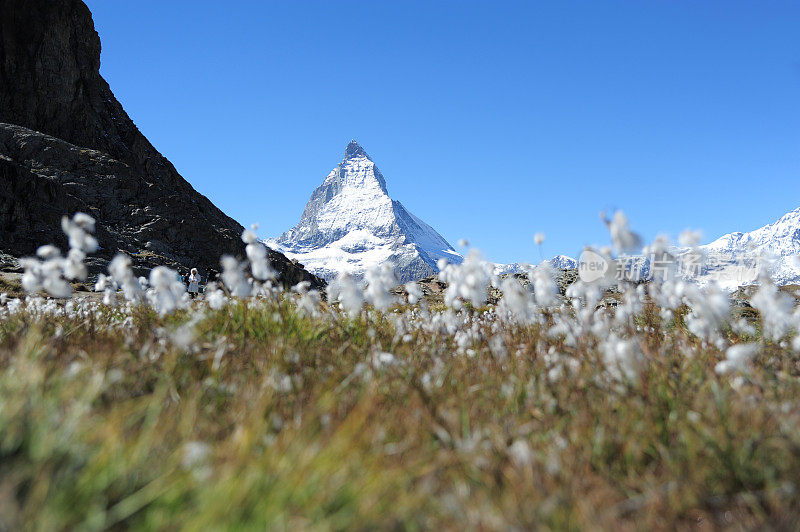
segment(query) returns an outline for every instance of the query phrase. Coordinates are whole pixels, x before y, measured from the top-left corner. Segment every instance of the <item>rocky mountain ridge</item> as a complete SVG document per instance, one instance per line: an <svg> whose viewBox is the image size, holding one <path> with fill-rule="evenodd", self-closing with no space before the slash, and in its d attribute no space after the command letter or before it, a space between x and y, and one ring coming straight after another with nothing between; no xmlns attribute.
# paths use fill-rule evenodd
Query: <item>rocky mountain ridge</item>
<svg viewBox="0 0 800 532"><path fill-rule="evenodd" d="M707 257L706 273L726 280L731 279L728 283L731 288L751 284L757 280L757 276L762 267L766 268L775 283L779 285L800 284L800 207L784 215L774 222L749 232L735 232L724 235L708 244L700 247Z"/></svg>
<svg viewBox="0 0 800 532"><path fill-rule="evenodd" d="M140 272L161 264L184 268L196 266L206 275L218 269L220 256L225 253L244 256L244 246L240 238L243 228L192 187L137 129L99 72L101 46L89 9L81 0L0 0L0 189L0 255L17 257L30 254L41 244L63 245L65 240L59 224L60 217L81 210L96 218L101 249L90 265L91 271L101 271L106 261L119 251L130 254ZM286 285L305 280L322 287L321 281L275 251L270 256Z"/></svg>
<svg viewBox="0 0 800 532"><path fill-rule="evenodd" d="M328 280L343 272L360 279L368 269L383 263L393 263L398 281L404 282L431 276L439 271L437 264L440 259L459 264L463 259L442 236L427 224L412 214L400 202L390 198L385 179L365 150L354 139L346 146L344 159L328 175L320 186L313 192L298 224L275 239L267 240L267 244L300 261L313 273Z"/></svg>

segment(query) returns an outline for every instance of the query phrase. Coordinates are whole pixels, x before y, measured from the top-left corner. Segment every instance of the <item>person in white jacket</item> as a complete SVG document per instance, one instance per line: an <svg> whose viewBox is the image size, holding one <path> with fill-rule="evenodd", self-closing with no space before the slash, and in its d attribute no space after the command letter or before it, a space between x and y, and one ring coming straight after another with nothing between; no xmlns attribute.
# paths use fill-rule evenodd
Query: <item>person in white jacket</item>
<svg viewBox="0 0 800 532"><path fill-rule="evenodd" d="M200 276L196 268L192 268L188 280L188 291L192 298L195 298L199 292Z"/></svg>

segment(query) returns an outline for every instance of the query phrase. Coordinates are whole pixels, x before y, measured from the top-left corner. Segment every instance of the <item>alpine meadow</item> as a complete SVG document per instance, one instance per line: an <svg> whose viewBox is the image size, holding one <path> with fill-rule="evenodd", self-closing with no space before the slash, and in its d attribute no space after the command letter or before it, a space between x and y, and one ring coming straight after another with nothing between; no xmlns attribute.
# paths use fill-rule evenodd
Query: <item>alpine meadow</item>
<svg viewBox="0 0 800 532"><path fill-rule="evenodd" d="M788 34L784 22L800 20L800 10L789 4L395 3L381 5L348 0L299 4L241 2L224 8L210 2L130 5L77 0L0 0L0 530L795 530L800 528L800 207L787 212L786 201L800 203L796 184L777 169L782 146L797 138L797 102L775 114L795 128L793 137L768 125L785 94L776 88L771 104L736 100L742 121L756 115L760 129L747 128L752 147L739 155L763 164L759 149L767 150L774 165L748 175L744 163L722 165L733 173L716 179L720 195L703 198L707 212L691 207L698 189L685 189L658 233L653 218L673 192L620 178L554 176L508 147L527 135L527 102L508 107L517 96L514 79L537 89L513 61L530 58L545 85L563 67L548 54L587 53L583 69L603 55L606 75L624 85L645 74L632 67L635 49L623 37L650 31L658 44L664 31L690 35L699 56L715 49L720 32L746 28L765 56ZM450 104L443 100L424 112L404 104L405 89L378 76L388 64L433 95L442 82L481 136L479 151L459 144L463 160L413 137L438 134ZM119 81L153 139L170 139L172 128L186 129L186 139L160 141L181 156L199 159L185 176L141 133L105 78ZM681 145L656 165L656 148L635 161L692 172L711 163L704 146ZM687 77L669 88L691 86L693 99L715 93L722 66L705 76L686 66ZM668 58L689 62L695 56L668 39L673 55L638 50L656 69L682 73ZM536 102L542 121L549 105L567 109L578 104L576 83ZM561 146L559 165L591 173L591 152ZM586 91L634 116L638 99L603 93L603 80ZM731 206L727 197L738 178L764 182ZM491 75L474 43L501 51L492 59L510 78ZM224 99L207 72L232 68L243 80L227 79ZM707 241L698 226L721 217L729 233ZM100 75L100 38L110 34L112 64ZM596 202L582 247L580 202ZM252 150L250 127L281 130ZM575 132L600 121L593 113L564 120ZM599 152L626 134L611 127L596 139ZM468 107L463 99L473 90L485 91L486 107ZM574 42L538 28L542 20L560 24ZM116 40L135 27L142 40L121 48ZM459 64L476 69L474 85L461 82ZM733 143L731 128L716 124L716 140ZM454 146L465 129L452 123L445 135ZM623 209L595 195L598 180ZM187 112L203 121L175 124L171 117ZM698 21L714 20L707 34L689 31ZM362 47L332 64L327 54ZM261 225L238 222L259 208ZM597 28L605 22L620 34L612 40ZM706 115L679 115L701 128ZM157 90L173 107L143 97ZM579 40L588 31L603 54ZM275 84L252 84L266 70ZM492 131L496 121L509 130L498 138ZM480 228L473 247L464 234ZM533 47L557 39L562 48ZM787 166L797 178L797 153ZM207 161L225 158L224 172ZM351 141L355 124L367 133Z"/></svg>

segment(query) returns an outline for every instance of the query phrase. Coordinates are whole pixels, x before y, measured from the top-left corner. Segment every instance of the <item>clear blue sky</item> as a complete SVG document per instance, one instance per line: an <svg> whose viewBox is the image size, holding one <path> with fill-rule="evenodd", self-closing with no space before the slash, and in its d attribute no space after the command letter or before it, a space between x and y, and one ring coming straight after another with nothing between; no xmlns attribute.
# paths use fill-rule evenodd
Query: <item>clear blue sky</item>
<svg viewBox="0 0 800 532"><path fill-rule="evenodd" d="M381 168L392 196L454 243L464 236L493 260L506 262L538 259L533 233L545 232L544 254L577 254L583 245L609 242L597 212L621 207L646 240L663 231L675 237L684 228L703 229L707 242L729 231L756 229L800 205L800 3L785 1L482 1L285 1L281 2L137 1L88 0L103 46L101 72L139 128L196 188L242 224L261 223L260 235L273 236L294 225L312 191L341 159L347 142L355 137Z"/></svg>

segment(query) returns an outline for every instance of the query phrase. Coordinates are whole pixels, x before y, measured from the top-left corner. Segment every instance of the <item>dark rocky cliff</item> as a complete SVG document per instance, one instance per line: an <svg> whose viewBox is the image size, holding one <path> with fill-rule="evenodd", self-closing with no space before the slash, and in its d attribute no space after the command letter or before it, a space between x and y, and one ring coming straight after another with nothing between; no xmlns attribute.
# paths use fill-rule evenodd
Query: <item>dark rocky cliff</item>
<svg viewBox="0 0 800 532"><path fill-rule="evenodd" d="M131 255L140 269L162 264L185 267L197 266L206 272L217 269L220 255L227 253L243 256L242 227L194 189L144 137L116 99L100 72L100 41L88 8L81 0L0 0L0 201L0 251L15 256L32 253L39 244L64 242L58 222L61 215L81 210L93 215L98 223L101 248L95 270L120 249ZM287 284L306 279L317 285L319 281L275 251L270 256Z"/></svg>

